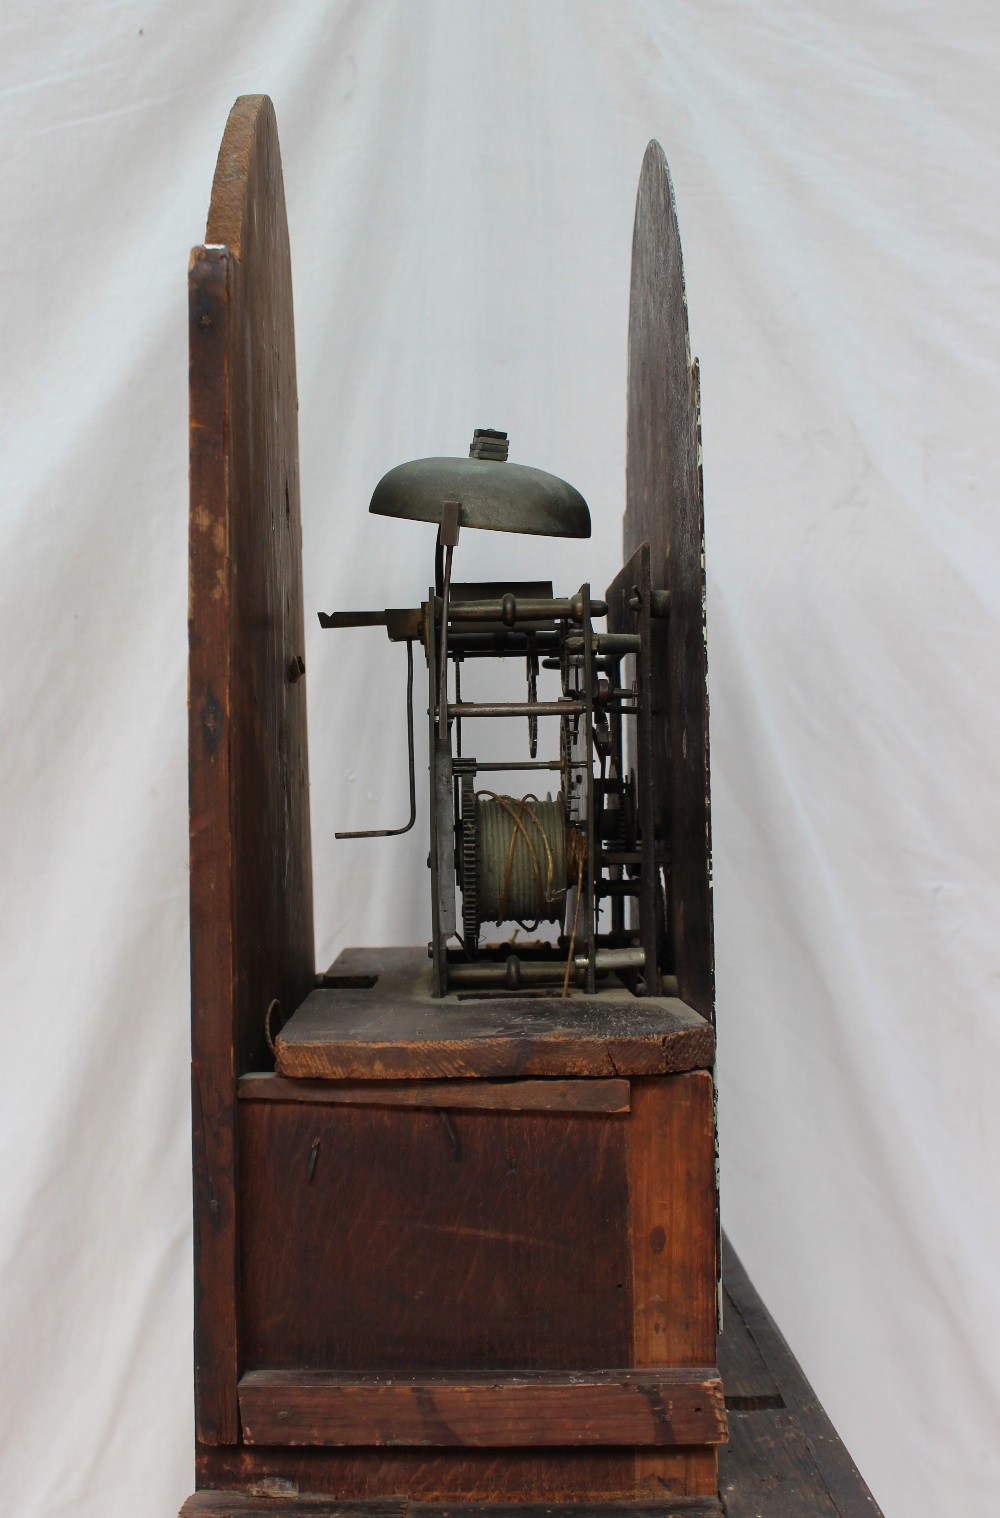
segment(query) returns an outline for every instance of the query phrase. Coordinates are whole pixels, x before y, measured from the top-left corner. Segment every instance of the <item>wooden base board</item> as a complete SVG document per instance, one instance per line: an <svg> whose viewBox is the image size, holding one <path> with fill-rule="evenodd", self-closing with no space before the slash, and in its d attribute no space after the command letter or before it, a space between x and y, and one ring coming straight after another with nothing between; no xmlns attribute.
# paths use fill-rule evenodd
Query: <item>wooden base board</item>
<svg viewBox="0 0 1000 1518"><path fill-rule="evenodd" d="M290 1498L301 1494L353 1504L410 1501L424 1508L462 1505L546 1507L595 1506L665 1503L681 1498L716 1497L719 1490L717 1446L645 1449L551 1448L442 1450L405 1448L338 1449L241 1446L199 1448L196 1462L197 1488Z"/></svg>
<svg viewBox="0 0 1000 1518"><path fill-rule="evenodd" d="M778 1518L881 1518L880 1510L731 1247L724 1241L725 1328L719 1339L719 1359L729 1412L730 1443L720 1451L719 1488L722 1497L673 1497L664 1492L659 1503L627 1501L614 1497L564 1503L548 1497L544 1503L436 1504L392 1498L362 1502L338 1502L335 1498L298 1496L304 1484L288 1478L261 1478L258 1485L248 1480L242 1490L201 1490L186 1502L180 1518L251 1518L264 1513L282 1518L481 1518L610 1518L611 1513L646 1518ZM557 1452L538 1451L548 1464L558 1464ZM235 1470L223 1478L233 1483Z"/></svg>
<svg viewBox="0 0 1000 1518"><path fill-rule="evenodd" d="M202 1491L189 1498L182 1508L178 1518L253 1518L262 1514L283 1518L553 1518L552 1506L475 1504L441 1506L397 1500L362 1503L341 1503L329 1498L301 1498L276 1502L274 1496L253 1497L240 1492ZM662 1504L609 1503L559 1506L559 1518L609 1518L612 1512L626 1518L725 1518L723 1507L714 1498L676 1498Z"/></svg>

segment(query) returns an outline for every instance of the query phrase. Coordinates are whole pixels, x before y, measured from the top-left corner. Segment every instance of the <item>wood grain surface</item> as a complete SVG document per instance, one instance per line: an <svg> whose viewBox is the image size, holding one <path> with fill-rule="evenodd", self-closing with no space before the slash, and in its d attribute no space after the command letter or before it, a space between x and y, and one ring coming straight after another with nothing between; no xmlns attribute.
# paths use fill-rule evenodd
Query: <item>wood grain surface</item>
<svg viewBox="0 0 1000 1518"><path fill-rule="evenodd" d="M198 1485L228 1490L242 1488L244 1493L267 1492L287 1498L296 1494L334 1494L340 1503L377 1503L405 1492L415 1503L473 1503L478 1514L491 1516L497 1504L629 1503L648 1500L657 1504L658 1518L679 1498L709 1499L717 1495L714 1462L708 1487L703 1484L703 1467L692 1463L684 1448L657 1452L665 1474L645 1499L635 1486L635 1450L558 1448L433 1450L416 1448L330 1449L311 1447L202 1446L197 1457ZM418 1505L414 1518L424 1510Z"/></svg>
<svg viewBox="0 0 1000 1518"><path fill-rule="evenodd" d="M266 97L243 97L230 114L219 157L204 247L193 249L189 270L190 354L190 493L189 717L191 875L192 1067L196 1277L196 1419L202 1442L234 1442L238 1437L234 1106L237 1074L270 1064L262 1026L272 998L291 1012L314 982L314 962L304 681L299 677L303 643L294 338L289 250L274 111Z"/></svg>
<svg viewBox="0 0 1000 1518"><path fill-rule="evenodd" d="M725 1286L723 1292L722 1332L718 1336L717 1360L724 1380L726 1405L730 1411L759 1411L784 1407L783 1399L763 1357Z"/></svg>
<svg viewBox="0 0 1000 1518"><path fill-rule="evenodd" d="M733 1412L730 1418L731 1450L727 1450L725 1463L720 1462L727 1518L838 1518L838 1509L818 1474L805 1437L796 1420L785 1411L773 1411L769 1413ZM741 1475L738 1484L732 1481L729 1474L735 1464Z"/></svg>
<svg viewBox="0 0 1000 1518"><path fill-rule="evenodd" d="M713 1079L709 1072L693 1072L666 1080L646 1079L633 1082L633 1108L628 1127L628 1152L633 1320L632 1364L638 1368L655 1365L692 1366L716 1363L716 1201ZM636 1451L636 1484L640 1490L657 1488L663 1478L660 1451ZM703 1469L699 1480L715 1489L715 1450L692 1452L690 1459Z"/></svg>
<svg viewBox="0 0 1000 1518"><path fill-rule="evenodd" d="M424 950L414 949L346 950L336 962L347 981L368 980L373 984L314 989L277 1038L277 1072L291 1078L358 1080L520 1077L605 1077L661 1074L710 1067L714 1059L714 1031L708 1022L677 998L637 998L623 988L592 996L474 999L431 997L430 967Z"/></svg>
<svg viewBox="0 0 1000 1518"><path fill-rule="evenodd" d="M472 1447L680 1445L724 1440L726 1421L721 1379L715 1369L679 1371L672 1369L637 1372L627 1370L553 1375L454 1374L447 1377L352 1377L280 1371L246 1373L240 1382L240 1408L245 1442L251 1444Z"/></svg>
<svg viewBox="0 0 1000 1518"><path fill-rule="evenodd" d="M645 542L649 543L653 588L670 591L670 618L653 622L653 765L656 778L656 835L670 854L668 903L669 935L682 999L708 1019L714 1019L714 980L709 793L709 749L705 609L704 530L700 454L699 390L696 366L691 363L682 257L671 181L663 149L654 140L647 148L640 176L633 234L629 331L627 471L627 504L624 522L624 552L627 559Z"/></svg>
<svg viewBox="0 0 1000 1518"><path fill-rule="evenodd" d="M729 1443L718 1452L723 1507L709 1497L671 1495L663 1485L654 1504L627 1503L632 1518L660 1518L700 1511L730 1518L881 1518L880 1510L731 1247L723 1241L726 1323L719 1340L719 1365L725 1383L740 1398L757 1398L761 1406L729 1411ZM416 1518L412 1503L377 1501L377 1494L402 1488L448 1501L450 1518L471 1518L456 1507L479 1478L489 1479L497 1500L475 1508L485 1518L516 1518L502 1504L515 1494L548 1483L542 1502L567 1501L558 1518L597 1518L622 1500L623 1464L635 1459L632 1452L555 1450L518 1453L471 1451L443 1458L447 1474L421 1464L421 1452L384 1449L372 1456L314 1450L259 1451L202 1447L198 1479L232 1487L257 1483L286 1499L281 1508L292 1518ZM265 1501L231 1490L198 1493L182 1511L188 1518L251 1518ZM686 1453L663 1451L658 1458L674 1458L671 1481L677 1494ZM340 1501L318 1496L296 1502L296 1493L338 1491ZM527 1502L516 1510L517 1518L526 1518L533 1511ZM431 1508L420 1503L415 1512L431 1518ZM255 1463L262 1457L274 1474L268 1475ZM359 1495L372 1500L357 1505L348 1500Z"/></svg>
<svg viewBox="0 0 1000 1518"><path fill-rule="evenodd" d="M714 1349L714 1140L711 1075L699 1072L634 1082L640 1110L618 1116L453 1111L449 1128L435 1111L242 1102L241 1154L252 1183L242 1201L244 1352L250 1370L304 1366L331 1371L445 1373L479 1364L484 1372L578 1371L581 1366L699 1366ZM595 1468L563 1470L560 1479L587 1480L616 1496L715 1491L715 1456L710 1446L650 1450L638 1456L634 1445ZM488 1473L489 1489L443 1454L405 1474L432 1495L497 1494L507 1482L542 1482L515 1492L585 1495L580 1487L559 1488L556 1470L523 1467L521 1454ZM347 1469L357 1497L387 1491L360 1451ZM323 1466L310 1479L345 1480L338 1466ZM701 1270L702 1285L687 1302L691 1273Z"/></svg>
<svg viewBox="0 0 1000 1518"><path fill-rule="evenodd" d="M665 1080L644 1079L633 1082L628 1152L633 1292L633 1350L631 1363L637 1366L665 1364L680 1366L716 1363L716 1222L714 1088L710 1072L695 1072Z"/></svg>
<svg viewBox="0 0 1000 1518"><path fill-rule="evenodd" d="M450 1505L443 1507L424 1502L415 1503L404 1498L374 1500L363 1503L338 1502L322 1497L296 1498L277 1492L270 1496L248 1496L239 1493L202 1491L190 1497L181 1510L180 1518L253 1518L260 1513L275 1518L274 1496L282 1496L280 1518L479 1518L486 1513L491 1518L553 1518L551 1507L528 1503L505 1506L501 1504ZM724 1518L722 1506L713 1498L681 1498L665 1498L659 1503L629 1503L626 1510L629 1518ZM559 1518L608 1518L609 1508L603 1503L589 1504L568 1503L560 1506Z"/></svg>
<svg viewBox="0 0 1000 1518"><path fill-rule="evenodd" d="M630 1110L630 1083L623 1079L521 1080L498 1081L478 1080L429 1081L421 1080L344 1082L320 1080L287 1079L271 1073L251 1073L239 1079L238 1094L243 1101L268 1101L370 1106L401 1106L439 1110L489 1109L499 1111L544 1111L570 1113L624 1113Z"/></svg>
<svg viewBox="0 0 1000 1518"><path fill-rule="evenodd" d="M244 1368L373 1373L524 1370L571 1371L588 1367L628 1366L631 1349L631 1293L628 1255L626 1127L630 1117L477 1110L445 1113L417 1109L241 1102L241 1339Z"/></svg>

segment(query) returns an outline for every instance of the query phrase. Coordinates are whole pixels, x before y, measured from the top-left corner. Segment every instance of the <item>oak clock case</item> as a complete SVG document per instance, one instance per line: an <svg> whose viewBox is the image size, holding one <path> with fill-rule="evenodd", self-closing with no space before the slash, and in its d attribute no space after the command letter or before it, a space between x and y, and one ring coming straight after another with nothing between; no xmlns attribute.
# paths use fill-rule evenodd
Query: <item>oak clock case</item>
<svg viewBox="0 0 1000 1518"><path fill-rule="evenodd" d="M589 508L575 487L508 455L515 442L493 427L475 428L468 456L397 462L373 489L372 512L427 522L427 575L407 608L325 608L323 625L381 627L408 661L410 694L399 750L410 769L410 815L381 832L404 832L424 806L432 839L425 889L430 941L408 949L346 946L327 972L314 965L294 339L289 249L274 111L266 97L242 97L232 109L220 152L205 237L190 260L191 440L190 762L193 1098L196 1262L195 1387L198 1491L184 1510L246 1515L282 1496L320 1518L347 1503L587 1504L638 1501L671 1512L718 1512L717 1450L727 1425L716 1354L718 1237L715 1161L713 981L703 554L697 370L690 360L680 247L666 158L651 142L641 168L632 256L624 566L594 566L595 589L512 577L530 558L532 534L589 537ZM524 659L523 701L476 701L478 671L498 657ZM462 540L472 531L496 532L496 582L461 579ZM498 757L493 734L512 716L522 731L523 755ZM427 711L429 769L418 777L413 713Z"/></svg>

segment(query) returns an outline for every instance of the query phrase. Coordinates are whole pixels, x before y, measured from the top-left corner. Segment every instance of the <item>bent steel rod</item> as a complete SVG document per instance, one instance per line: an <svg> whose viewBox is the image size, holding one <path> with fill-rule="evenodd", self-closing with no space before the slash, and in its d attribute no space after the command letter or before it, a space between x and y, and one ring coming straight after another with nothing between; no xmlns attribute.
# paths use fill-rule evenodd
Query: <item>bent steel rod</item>
<svg viewBox="0 0 1000 1518"><path fill-rule="evenodd" d="M366 830L341 832L335 832L335 840L397 836L404 834L413 828L416 820L416 790L413 717L413 648L411 639L407 639L407 727L410 813L408 822L402 827L394 829Z"/></svg>

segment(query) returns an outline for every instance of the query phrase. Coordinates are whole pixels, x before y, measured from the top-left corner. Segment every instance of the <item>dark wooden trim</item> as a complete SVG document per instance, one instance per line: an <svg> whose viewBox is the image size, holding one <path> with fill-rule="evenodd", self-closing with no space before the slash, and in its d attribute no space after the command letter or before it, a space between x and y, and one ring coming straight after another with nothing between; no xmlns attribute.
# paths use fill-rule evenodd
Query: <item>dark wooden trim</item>
<svg viewBox="0 0 1000 1518"><path fill-rule="evenodd" d="M497 1082L482 1080L450 1081L346 1082L295 1080L268 1073L252 1073L241 1077L236 1092L241 1100L335 1105L396 1106L435 1110L484 1109L498 1111L546 1111L570 1114L602 1113L609 1114L630 1112L630 1082L622 1079L516 1080Z"/></svg>
<svg viewBox="0 0 1000 1518"><path fill-rule="evenodd" d="M670 591L670 617L652 622L653 762L657 838L669 844L670 858L667 909L671 958L683 1001L714 1022L714 980L703 505L697 363L691 363L682 255L672 184L663 148L655 140L646 147L636 201L630 287L626 497L623 535L626 558L648 542L653 589Z"/></svg>
<svg viewBox="0 0 1000 1518"><path fill-rule="evenodd" d="M665 1470L661 1478L642 1491L635 1486L635 1450L610 1447L453 1448L439 1449L416 1446L379 1447L241 1446L199 1446L196 1459L197 1488L290 1498L300 1494L351 1504L399 1500L401 1493L417 1505L415 1517L424 1511L422 1504L476 1504L477 1513L488 1514L494 1505L544 1505L559 1509L548 1518L561 1518L562 1504L658 1503L669 1498L719 1497L714 1446L662 1448L657 1452Z"/></svg>
<svg viewBox="0 0 1000 1518"><path fill-rule="evenodd" d="M714 1444L726 1439L726 1420L721 1379L716 1369L666 1369L565 1374L457 1374L446 1376L357 1377L290 1371L250 1371L240 1379L239 1393L244 1442L250 1444L361 1446L408 1445L440 1447L632 1446Z"/></svg>
<svg viewBox="0 0 1000 1518"><path fill-rule="evenodd" d="M511 1504L485 1503L443 1505L398 1498L344 1503L328 1497L291 1497L276 1484L270 1495L251 1496L239 1491L199 1491L186 1500L178 1518L255 1518L261 1514L271 1518L554 1518L554 1504L524 1503ZM625 1518L725 1518L722 1506L712 1497L680 1497L666 1495L656 1503L617 1500L558 1504L558 1518L607 1518L611 1509Z"/></svg>
<svg viewBox="0 0 1000 1518"><path fill-rule="evenodd" d="M195 1264L195 1410L198 1435L204 1443L234 1443L238 1439L237 1382L237 1257L235 1203L235 1063L232 831L230 750L228 745L230 672L227 479L227 359L232 260L225 249L194 249L189 270L191 554L190 558L189 788L191 824L190 881L192 1019L192 1096Z"/></svg>

